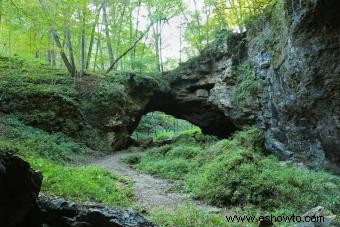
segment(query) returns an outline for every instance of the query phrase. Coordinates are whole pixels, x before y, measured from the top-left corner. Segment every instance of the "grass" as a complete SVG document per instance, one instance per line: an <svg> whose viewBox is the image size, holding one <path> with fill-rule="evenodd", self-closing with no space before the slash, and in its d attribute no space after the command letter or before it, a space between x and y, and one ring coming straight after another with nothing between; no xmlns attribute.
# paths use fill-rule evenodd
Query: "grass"
<svg viewBox="0 0 340 227"><path fill-rule="evenodd" d="M132 183L122 178L99 168L91 167L77 167L70 164L70 162L76 162L80 161L84 158L94 154L94 151L64 135L60 133L48 133L42 130L30 127L25 125L13 116L0 117L0 151L5 151L19 156L30 163L33 168L42 172L44 178L42 188L42 192L50 196L64 197L64 198L83 203L94 202L107 204L112 206L131 207L133 199Z"/></svg>
<svg viewBox="0 0 340 227"><path fill-rule="evenodd" d="M199 153L203 151L203 147L198 144L192 141L186 144L182 144L183 141L178 141L175 144L152 148L147 156L139 159L136 168L151 174L153 174L172 180L176 180L183 179L184 176L189 173L190 169L193 167L193 163L189 161Z"/></svg>
<svg viewBox="0 0 340 227"><path fill-rule="evenodd" d="M131 206L133 198L132 183L107 171L93 167L75 167L62 165L32 156L25 159L31 164L32 168L36 169L42 172L44 177L42 190L46 195L61 197L75 201L84 203L93 202L106 204L117 207L127 207Z"/></svg>
<svg viewBox="0 0 340 227"><path fill-rule="evenodd" d="M227 206L242 207L242 213L260 213L281 215L302 214L313 207L321 205L336 214L340 214L340 178L325 172L302 169L292 165L280 163L275 157L264 155L262 151L263 138L261 132L255 128L250 128L237 132L230 140L222 140L207 147L195 144L189 139L186 143L184 138L172 144L150 149L148 154L138 159L136 166L140 170L169 179L182 181L183 189L197 198L218 206Z"/></svg>
<svg viewBox="0 0 340 227"><path fill-rule="evenodd" d="M45 159L62 163L65 162L75 161L83 156L94 153L95 152L82 144L78 143L61 133L48 133L42 130L27 126L20 121L14 116L5 116L0 119L0 149L3 149L24 157L29 157L34 155Z"/></svg>
<svg viewBox="0 0 340 227"><path fill-rule="evenodd" d="M176 212L164 209L155 209L151 212L150 219L156 223L161 226L168 227L178 226L179 227L212 227L210 226L223 227L228 225L225 219L216 215L210 214L207 212L199 210L192 205L188 204L177 208Z"/></svg>

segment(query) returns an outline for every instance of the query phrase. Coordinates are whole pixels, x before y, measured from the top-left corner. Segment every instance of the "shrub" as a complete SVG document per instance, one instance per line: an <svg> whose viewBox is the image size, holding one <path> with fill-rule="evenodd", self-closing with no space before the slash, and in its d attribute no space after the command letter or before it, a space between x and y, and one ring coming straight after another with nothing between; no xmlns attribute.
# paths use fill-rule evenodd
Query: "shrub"
<svg viewBox="0 0 340 227"><path fill-rule="evenodd" d="M151 213L150 217L152 221L153 221L161 226L167 226L171 227L174 226L197 227L207 227L211 226L222 227L227 226L225 219L215 215L210 214L206 211L199 210L192 205L189 204L184 206L177 208L176 212L171 211L163 209L154 209Z"/></svg>
<svg viewBox="0 0 340 227"><path fill-rule="evenodd" d="M202 150L203 149L199 146L188 146L178 145L180 146L176 146L173 148L166 154L168 158L178 158L191 159L197 156Z"/></svg>
<svg viewBox="0 0 340 227"><path fill-rule="evenodd" d="M137 154L132 154L128 156L123 160L123 161L128 164L131 165L135 165L139 163L140 163L141 159L141 155Z"/></svg>
<svg viewBox="0 0 340 227"><path fill-rule="evenodd" d="M155 143L156 142L158 141L162 141L164 140L173 138L173 134L170 132L165 132L161 134L154 138Z"/></svg>
<svg viewBox="0 0 340 227"><path fill-rule="evenodd" d="M327 173L305 170L292 166L281 166L277 159L271 156L264 156L261 152L261 142L260 133L255 129L250 129L235 134L232 140L225 140L220 142L208 149L208 151L196 159L196 169L185 177L185 186L188 191L192 192L198 197L206 200L213 204L219 205L252 206L268 211L274 211L277 209L282 209L293 210L297 212L303 212L318 205L322 205L336 213L340 212L340 179Z"/></svg>
<svg viewBox="0 0 340 227"><path fill-rule="evenodd" d="M190 162L189 164L187 160L181 158L167 159L166 158L162 159L156 159L149 157L143 157L140 163L135 167L146 172L152 174L158 175L168 179L181 179L184 175L188 173L190 169Z"/></svg>

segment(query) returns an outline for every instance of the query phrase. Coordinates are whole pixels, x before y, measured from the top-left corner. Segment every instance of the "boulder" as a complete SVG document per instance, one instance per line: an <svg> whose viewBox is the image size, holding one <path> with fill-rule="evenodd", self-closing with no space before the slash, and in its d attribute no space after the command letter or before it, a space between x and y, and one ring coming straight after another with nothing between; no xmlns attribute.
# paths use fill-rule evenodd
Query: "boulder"
<svg viewBox="0 0 340 227"><path fill-rule="evenodd" d="M308 220L307 221L309 222L303 222L296 225L294 226L297 227L325 227L332 226L332 223L333 221L336 217L336 215L332 214L332 212L327 210L323 207L321 206L317 206L308 211L302 216L302 220L305 220L306 216Z"/></svg>
<svg viewBox="0 0 340 227"><path fill-rule="evenodd" d="M125 209L110 208L106 206L96 205L78 205L74 203L67 201L63 199L46 200L46 198L41 197L39 200L39 205L42 211L43 223L51 227L121 227L148 227L155 226L150 222L140 215L134 211Z"/></svg>
<svg viewBox="0 0 340 227"><path fill-rule="evenodd" d="M31 169L28 163L17 157L2 151L0 151L0 226L37 226L37 222L39 222L39 212L36 201L39 193L42 182L42 175L39 173Z"/></svg>

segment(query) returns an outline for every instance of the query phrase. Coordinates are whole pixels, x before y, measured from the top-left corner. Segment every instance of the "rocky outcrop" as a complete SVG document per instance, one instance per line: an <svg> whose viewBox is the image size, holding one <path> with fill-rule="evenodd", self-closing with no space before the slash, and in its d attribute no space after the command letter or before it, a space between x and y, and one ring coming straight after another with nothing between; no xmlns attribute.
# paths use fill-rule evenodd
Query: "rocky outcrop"
<svg viewBox="0 0 340 227"><path fill-rule="evenodd" d="M41 198L39 201L39 205L42 211L43 223L51 227L99 227L149 227L154 225L136 212L132 210L114 209L104 206L95 205L91 206L90 205L82 206L66 201L62 199L48 200L45 198Z"/></svg>
<svg viewBox="0 0 340 227"><path fill-rule="evenodd" d="M252 112L245 109L242 110L237 108L233 105L233 98L235 94L235 86L236 81L232 72L232 68L244 53L233 51L236 50L242 50L244 47L242 40L245 34L234 34L232 39L221 39L217 41L218 45L205 49L200 56L182 64L179 68L171 72L166 73L165 78L170 78L171 91L166 93L162 92L156 94L151 100L146 110L149 112L157 110L161 111L179 118L187 120L201 128L204 133L215 135L223 138L228 136L243 125L255 123L255 117Z"/></svg>
<svg viewBox="0 0 340 227"><path fill-rule="evenodd" d="M340 15L337 11L340 7L340 2L335 0L326 1L320 0L310 1L280 0L243 34L229 34L225 32L221 33L214 44L209 47L198 57L182 64L179 68L165 75L171 78L171 92L157 94L151 101L146 110L159 110L187 120L201 127L204 132L220 136L226 136L236 130L250 124L254 124L263 129L265 136L265 144L266 150L277 155L282 159L295 159L303 162L308 166L315 168L324 168L339 172L340 160L340 59Z"/></svg>
<svg viewBox="0 0 340 227"><path fill-rule="evenodd" d="M271 23L266 23L261 27L250 30L249 35L250 39L248 52L249 58L257 75L264 79L265 84L263 92L265 96L263 110L259 119L265 131L267 149L283 158L292 157L302 161L309 166L317 168L327 168L339 172L340 160L340 82L340 15L338 11L340 7L340 2L335 0L325 1L320 0L314 1L300 1L291 0L287 1L280 1L276 6L275 15L271 15Z"/></svg>
<svg viewBox="0 0 340 227"><path fill-rule="evenodd" d="M39 193L42 181L42 175L39 173L32 170L28 163L17 157L11 155L0 150L0 226L37 226L38 220L36 218L38 213L39 213L36 201Z"/></svg>

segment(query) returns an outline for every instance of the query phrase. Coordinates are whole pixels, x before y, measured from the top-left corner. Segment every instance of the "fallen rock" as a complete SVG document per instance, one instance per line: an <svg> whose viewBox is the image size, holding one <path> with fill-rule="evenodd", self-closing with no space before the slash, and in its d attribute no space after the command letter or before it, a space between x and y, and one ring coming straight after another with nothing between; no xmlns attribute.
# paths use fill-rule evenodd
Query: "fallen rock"
<svg viewBox="0 0 340 227"><path fill-rule="evenodd" d="M145 227L156 226L150 222L140 215L134 211L129 209L114 209L106 206L96 205L78 205L74 203L61 199L48 200L48 199L41 197L39 200L39 207L41 208L43 221L43 223L51 227L111 227Z"/></svg>
<svg viewBox="0 0 340 227"><path fill-rule="evenodd" d="M297 227L324 227L333 226L331 225L336 216L337 215L332 214L332 212L327 210L323 207L322 206L318 206L314 208L313 208L305 213L302 217L302 220L305 220L305 217L315 217L314 221L300 223L294 226Z"/></svg>
<svg viewBox="0 0 340 227"><path fill-rule="evenodd" d="M2 151L0 151L0 226L38 226L37 222L39 222L39 212L36 201L42 182L42 175L39 173L31 169L29 164L18 157L12 155Z"/></svg>

